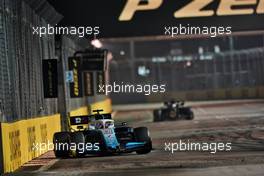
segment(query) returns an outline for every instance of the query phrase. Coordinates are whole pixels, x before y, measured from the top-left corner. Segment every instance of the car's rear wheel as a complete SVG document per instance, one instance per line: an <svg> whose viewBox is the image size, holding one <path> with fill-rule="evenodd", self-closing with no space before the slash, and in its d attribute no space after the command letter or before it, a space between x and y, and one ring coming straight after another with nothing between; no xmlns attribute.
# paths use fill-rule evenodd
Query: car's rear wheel
<svg viewBox="0 0 264 176"><path fill-rule="evenodd" d="M187 118L187 120L193 120L194 118L194 114L191 110Z"/></svg>
<svg viewBox="0 0 264 176"><path fill-rule="evenodd" d="M150 152L151 152L152 148L152 142L150 136L149 138L149 133L147 128L145 127L139 127L134 129L134 133L136 141L141 142L146 142L144 146L145 147L141 149L136 151L137 154L146 154Z"/></svg>
<svg viewBox="0 0 264 176"><path fill-rule="evenodd" d="M65 158L69 157L70 153L70 134L67 132L58 132L53 135L54 152L54 153L57 158Z"/></svg>

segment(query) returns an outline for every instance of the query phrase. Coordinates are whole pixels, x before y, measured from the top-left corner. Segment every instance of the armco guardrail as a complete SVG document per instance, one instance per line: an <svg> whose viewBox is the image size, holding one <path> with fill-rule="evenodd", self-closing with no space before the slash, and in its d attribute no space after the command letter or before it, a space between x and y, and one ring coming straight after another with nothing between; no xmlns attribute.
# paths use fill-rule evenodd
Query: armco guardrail
<svg viewBox="0 0 264 176"><path fill-rule="evenodd" d="M32 160L33 158L37 157L46 152L49 149L47 148L43 150L38 150L35 148L36 144L48 144L48 142L52 142L53 134L61 130L60 119L60 114L53 115L44 117L18 121L13 123L1 123L2 153L3 171L5 173L11 172L15 170L28 161Z"/></svg>

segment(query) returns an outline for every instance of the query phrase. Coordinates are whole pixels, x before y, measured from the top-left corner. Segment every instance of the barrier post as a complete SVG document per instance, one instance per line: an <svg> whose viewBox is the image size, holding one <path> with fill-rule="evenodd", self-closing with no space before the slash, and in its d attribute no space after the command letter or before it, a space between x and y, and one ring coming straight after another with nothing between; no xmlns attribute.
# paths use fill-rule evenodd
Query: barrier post
<svg viewBox="0 0 264 176"><path fill-rule="evenodd" d="M3 155L3 148L2 143L3 145L2 136L2 132L1 121L0 123L0 174L1 176L4 172L4 167L3 158L4 160Z"/></svg>

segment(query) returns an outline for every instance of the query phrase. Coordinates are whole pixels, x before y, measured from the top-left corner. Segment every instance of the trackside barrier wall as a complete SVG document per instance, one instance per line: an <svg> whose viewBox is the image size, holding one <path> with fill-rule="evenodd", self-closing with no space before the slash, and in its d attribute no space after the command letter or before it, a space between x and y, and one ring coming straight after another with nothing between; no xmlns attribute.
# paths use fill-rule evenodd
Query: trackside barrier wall
<svg viewBox="0 0 264 176"><path fill-rule="evenodd" d="M72 111L68 114L71 116L75 116L88 115L93 113L93 110L99 109L103 109L104 111L101 113L111 113L112 111L112 106L111 99L105 99L105 100L94 103L93 103L87 107L87 106L82 107Z"/></svg>
<svg viewBox="0 0 264 176"><path fill-rule="evenodd" d="M0 121L0 176L2 172L3 173L4 173L4 169L3 158L3 152L2 145L3 147L2 142L2 132L1 128L2 130L1 123Z"/></svg>
<svg viewBox="0 0 264 176"><path fill-rule="evenodd" d="M88 115L89 114L88 107L86 106L79 108L70 112L69 115L72 116L77 116Z"/></svg>
<svg viewBox="0 0 264 176"><path fill-rule="evenodd" d="M94 112L92 111L98 109L102 109L105 110L101 113L111 113L112 111L112 104L111 99L107 99L103 101L100 101L91 105L90 108L92 114Z"/></svg>
<svg viewBox="0 0 264 176"><path fill-rule="evenodd" d="M11 123L2 123L1 126L2 139L3 157L3 163L4 173L12 172L18 168L25 163L33 159L34 158L39 156L47 151L47 149L42 151L38 150L34 147L37 144L48 144L48 141L52 143L53 133L60 131L61 127L60 122L60 114L49 116L32 119L26 120L22 120L17 122Z"/></svg>

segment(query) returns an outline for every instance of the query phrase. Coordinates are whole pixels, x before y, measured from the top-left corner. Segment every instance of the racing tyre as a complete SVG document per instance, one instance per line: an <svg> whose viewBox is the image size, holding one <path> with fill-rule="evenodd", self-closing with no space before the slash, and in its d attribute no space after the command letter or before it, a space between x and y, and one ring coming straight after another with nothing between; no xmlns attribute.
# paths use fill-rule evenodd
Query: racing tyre
<svg viewBox="0 0 264 176"><path fill-rule="evenodd" d="M72 155L75 157L83 157L85 154L85 138L83 132L73 132L75 133L71 133L71 143L74 143L76 147L76 151L72 151ZM81 147L83 148L80 148Z"/></svg>
<svg viewBox="0 0 264 176"><path fill-rule="evenodd" d="M54 152L54 153L57 158L65 158L69 157L70 153L69 147L70 141L70 136L68 132L58 132L53 135Z"/></svg>
<svg viewBox="0 0 264 176"><path fill-rule="evenodd" d="M146 143L143 149L141 149L135 152L138 154L146 154L150 152L151 152L152 148L152 142L150 136L149 138L149 133L147 128L145 127L139 127L134 129L134 133L136 141L141 142L146 142Z"/></svg>
<svg viewBox="0 0 264 176"><path fill-rule="evenodd" d="M194 118L194 113L191 111L187 118L187 120L193 120Z"/></svg>

